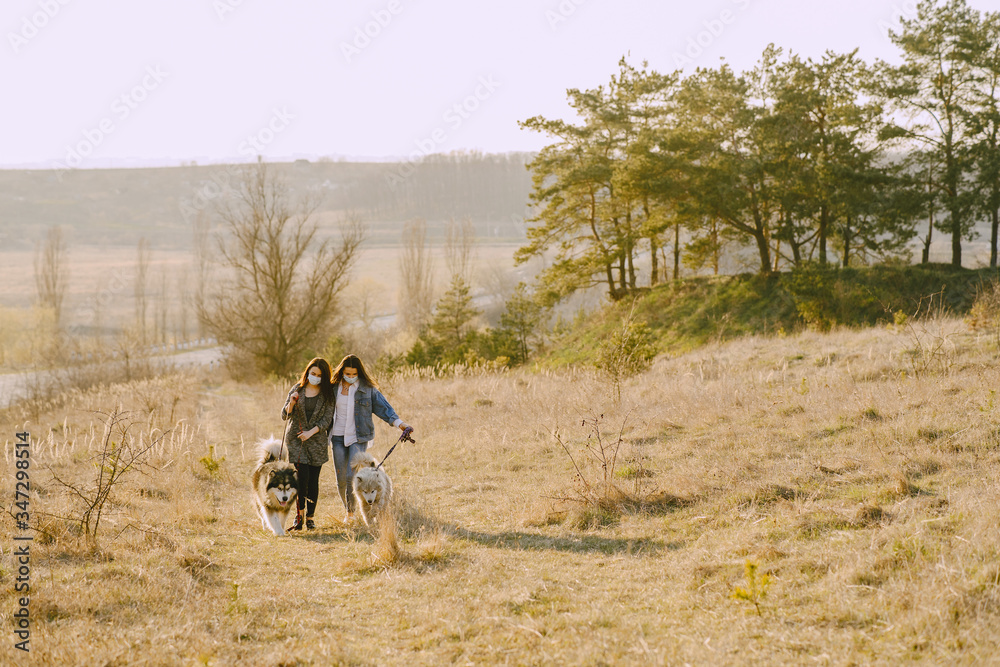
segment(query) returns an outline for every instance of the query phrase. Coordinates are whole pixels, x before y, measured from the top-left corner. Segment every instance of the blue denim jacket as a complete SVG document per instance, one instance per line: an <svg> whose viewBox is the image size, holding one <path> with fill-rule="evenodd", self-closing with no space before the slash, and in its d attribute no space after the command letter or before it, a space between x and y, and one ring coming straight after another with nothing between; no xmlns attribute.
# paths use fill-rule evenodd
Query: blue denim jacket
<svg viewBox="0 0 1000 667"><path fill-rule="evenodd" d="M355 393L354 400L355 415L354 416L356 433L358 442L370 442L374 436L374 426L372 415L376 415L383 420L391 425L399 418L397 414L380 391L359 380L358 388ZM333 424L331 423L329 434L331 439Z"/></svg>

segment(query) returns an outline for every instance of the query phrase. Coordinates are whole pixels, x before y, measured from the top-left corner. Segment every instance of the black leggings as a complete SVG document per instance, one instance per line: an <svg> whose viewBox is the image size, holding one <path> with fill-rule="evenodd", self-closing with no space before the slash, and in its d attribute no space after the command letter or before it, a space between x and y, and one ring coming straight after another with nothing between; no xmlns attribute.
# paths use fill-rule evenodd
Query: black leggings
<svg viewBox="0 0 1000 667"><path fill-rule="evenodd" d="M306 506L306 501L308 500L308 508L306 512L307 517L313 517L315 512L318 495L318 484L322 465L318 466L314 466L307 464L295 463L298 480L298 486L297 507L300 513Z"/></svg>

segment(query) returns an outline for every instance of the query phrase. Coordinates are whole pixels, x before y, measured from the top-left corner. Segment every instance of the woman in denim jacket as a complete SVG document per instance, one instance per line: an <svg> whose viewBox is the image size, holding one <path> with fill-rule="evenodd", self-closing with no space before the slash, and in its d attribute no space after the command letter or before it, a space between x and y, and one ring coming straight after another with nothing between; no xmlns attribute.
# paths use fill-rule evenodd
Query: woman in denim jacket
<svg viewBox="0 0 1000 667"><path fill-rule="evenodd" d="M356 505L352 487L353 475L350 465L351 457L358 452L366 450L374 436L373 414L390 424L404 431L411 427L401 420L385 398L359 358L351 354L344 357L332 375L333 384L336 389L336 402L333 422L330 428L330 438L340 493L347 512L345 523L352 521Z"/></svg>

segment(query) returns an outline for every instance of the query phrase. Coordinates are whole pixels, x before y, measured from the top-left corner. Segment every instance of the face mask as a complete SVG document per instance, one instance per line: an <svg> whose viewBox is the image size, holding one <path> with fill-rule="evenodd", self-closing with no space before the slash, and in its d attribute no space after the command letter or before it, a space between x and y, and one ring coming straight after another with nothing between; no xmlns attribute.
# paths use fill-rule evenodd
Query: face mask
<svg viewBox="0 0 1000 667"><path fill-rule="evenodd" d="M320 385L322 378L321 376L317 376L309 375L307 379L310 384L314 386Z"/></svg>
<svg viewBox="0 0 1000 667"><path fill-rule="evenodd" d="M344 382L354 385L357 382L358 378L357 376L353 377L348 377L344 376L343 378Z"/></svg>

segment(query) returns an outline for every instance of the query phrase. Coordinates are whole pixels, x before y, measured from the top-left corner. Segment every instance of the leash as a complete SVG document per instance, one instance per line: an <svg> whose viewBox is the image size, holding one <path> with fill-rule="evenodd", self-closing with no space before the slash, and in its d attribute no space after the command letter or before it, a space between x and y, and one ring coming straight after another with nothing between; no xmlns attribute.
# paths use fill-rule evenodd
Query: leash
<svg viewBox="0 0 1000 667"><path fill-rule="evenodd" d="M407 427L396 442L390 449L382 460L375 469L378 470L388 458L396 447L402 442L407 441L416 444L416 442L410 435L413 431L413 427Z"/></svg>
<svg viewBox="0 0 1000 667"><path fill-rule="evenodd" d="M279 452L278 459L280 462L285 439L286 439L288 430L291 424L292 420L292 416L291 412L288 412L285 427L279 448ZM297 406L297 400L296 403Z"/></svg>

